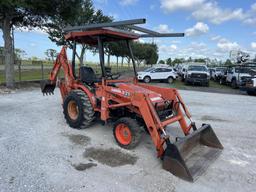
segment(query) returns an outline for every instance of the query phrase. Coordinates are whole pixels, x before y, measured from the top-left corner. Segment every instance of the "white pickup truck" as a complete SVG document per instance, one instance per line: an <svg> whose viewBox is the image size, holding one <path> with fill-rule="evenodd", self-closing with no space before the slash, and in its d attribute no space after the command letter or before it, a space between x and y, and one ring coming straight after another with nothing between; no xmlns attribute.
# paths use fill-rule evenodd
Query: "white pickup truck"
<svg viewBox="0 0 256 192"><path fill-rule="evenodd" d="M248 95L256 95L256 78L254 78L246 80L245 84L241 86L240 85L240 90L242 91L246 91Z"/></svg>
<svg viewBox="0 0 256 192"><path fill-rule="evenodd" d="M224 67L215 67L217 68L213 68L212 71L211 78L215 81L219 81L222 73L224 72L226 68Z"/></svg>
<svg viewBox="0 0 256 192"><path fill-rule="evenodd" d="M197 83L203 85L209 86L210 74L206 65L190 65L186 71L185 75L184 76L185 80L185 84L193 84L193 85Z"/></svg>
<svg viewBox="0 0 256 192"><path fill-rule="evenodd" d="M227 71L227 75L226 80L227 84L230 84L233 89L234 87L234 89L239 87L243 81L245 79L252 76L250 74L248 68L244 67L239 67L239 66L237 67L229 67Z"/></svg>

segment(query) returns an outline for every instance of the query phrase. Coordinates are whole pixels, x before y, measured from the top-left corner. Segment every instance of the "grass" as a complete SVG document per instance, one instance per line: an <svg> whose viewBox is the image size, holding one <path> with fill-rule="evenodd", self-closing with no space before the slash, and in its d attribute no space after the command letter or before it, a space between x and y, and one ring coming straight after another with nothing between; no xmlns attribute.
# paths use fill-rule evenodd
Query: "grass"
<svg viewBox="0 0 256 192"><path fill-rule="evenodd" d="M32 70L22 70L19 78L19 74L18 71L15 71L15 81L17 82L22 81L26 81L41 80L42 78L42 74L40 69L36 69ZM5 82L5 76L3 72L0 72L0 84ZM50 70L49 69L45 69L44 72L44 77L47 78L47 77L50 73ZM20 78L22 79L19 79Z"/></svg>
<svg viewBox="0 0 256 192"><path fill-rule="evenodd" d="M198 89L202 90L213 89L217 89L229 91L232 91L232 88L229 86L224 85L220 85L218 82L210 81L209 87L203 86L198 85L198 86L189 85L185 85L185 83L180 80L176 80L171 84L166 84L168 83L162 84L164 83L158 84L157 82L157 85L165 87L169 87L173 88L189 90L196 90L194 89L198 90Z"/></svg>
<svg viewBox="0 0 256 192"><path fill-rule="evenodd" d="M35 69L25 69L24 70L25 66L21 66L21 71L20 75L18 70L15 70L15 81L17 82L22 81L26 81L41 80L42 78L42 73L40 68L39 66L39 69L37 65L32 65L35 66ZM112 73L124 72L131 71L133 67L126 65L118 67L115 65L116 66L111 66L111 69ZM96 74L101 74L101 70L99 65L89 64L85 66L89 66L93 68ZM44 79L47 79L50 73L51 69L51 67L44 67ZM4 83L5 81L5 75L3 70L0 70L0 84ZM63 73L61 69L60 74L60 76L63 77ZM77 69L77 73L78 75L78 71ZM30 65L25 65L28 66Z"/></svg>
<svg viewBox="0 0 256 192"><path fill-rule="evenodd" d="M40 80L42 79L42 75L40 67L36 69L25 69L21 67L21 72L20 76L17 69L15 72L15 80L16 82L23 81L31 81ZM176 80L171 84L161 84L161 86L170 87L180 89L205 89L209 88L227 90L231 90L231 87L224 85L220 85L219 83L212 81L210 81L210 86L208 87L199 86L195 87L191 85L185 85L183 81L182 83L180 80ZM131 72L132 70L132 66L125 65L117 67L116 65L111 65L111 69L112 73L125 72ZM101 74L101 71L100 66L92 63L89 63L85 66L89 66L92 67L97 75ZM45 67L44 70L44 79L47 79L50 73L51 69L51 67ZM5 82L5 78L4 71L0 71L0 84L4 83ZM60 73L60 77L63 77L63 72L61 69ZM77 73L78 75L78 70Z"/></svg>

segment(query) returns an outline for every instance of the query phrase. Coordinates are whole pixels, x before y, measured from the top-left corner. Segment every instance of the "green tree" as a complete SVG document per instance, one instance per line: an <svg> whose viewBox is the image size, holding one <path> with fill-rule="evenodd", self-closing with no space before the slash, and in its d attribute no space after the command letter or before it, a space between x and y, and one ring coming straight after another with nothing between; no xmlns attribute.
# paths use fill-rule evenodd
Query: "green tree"
<svg viewBox="0 0 256 192"><path fill-rule="evenodd" d="M26 52L24 50L17 48L14 50L15 58L15 60L21 60L26 54ZM4 54L4 47L0 47L0 56L3 56Z"/></svg>
<svg viewBox="0 0 256 192"><path fill-rule="evenodd" d="M33 61L38 61L40 59L38 57L34 56L33 56L29 59Z"/></svg>
<svg viewBox="0 0 256 192"><path fill-rule="evenodd" d="M206 59L200 58L196 59L195 58L194 62L205 63L206 61Z"/></svg>
<svg viewBox="0 0 256 192"><path fill-rule="evenodd" d="M132 47L135 59L137 61L138 65L144 61L145 64L155 64L157 62L158 58L158 48L156 44L146 43L142 43L135 41L132 43Z"/></svg>
<svg viewBox="0 0 256 192"><path fill-rule="evenodd" d="M163 60L159 60L159 62L157 63L161 64L165 64L165 61Z"/></svg>
<svg viewBox="0 0 256 192"><path fill-rule="evenodd" d="M169 57L166 61L166 65L167 64L171 66L172 64L172 59L170 58Z"/></svg>
<svg viewBox="0 0 256 192"><path fill-rule="evenodd" d="M4 47L4 56L5 70L6 86L10 88L14 88L14 52L13 37L12 33L13 27L17 28L22 27L42 27L45 23L53 21L55 17L62 18L72 18L76 13L76 9L82 0L65 0L67 1L59 0L53 0L49 1L41 0L34 1L30 0L2 0L0 3L0 27L3 31Z"/></svg>
<svg viewBox="0 0 256 192"><path fill-rule="evenodd" d="M57 56L57 51L54 49L47 49L45 52L45 54L49 60L54 61Z"/></svg>
<svg viewBox="0 0 256 192"><path fill-rule="evenodd" d="M76 14L71 17L55 17L50 24L46 25L47 29L47 33L49 34L49 39L54 42L59 46L60 45L67 45L71 47L70 43L65 40L64 36L65 32L62 30L67 26L81 26L83 25L95 23L112 22L113 18L104 15L102 11L98 9L99 10L95 9L91 0L82 0L79 5L76 9ZM96 51L95 47L89 46L85 44L81 44L80 47L80 54L76 53L76 55L79 60L80 65L83 65L83 63L85 56L86 49L93 49L94 53Z"/></svg>
<svg viewBox="0 0 256 192"><path fill-rule="evenodd" d="M143 62L146 64L154 64L157 62L158 58L158 48L156 44L150 43L142 43L137 41L133 41L132 40L131 45L136 63L139 65ZM131 60L130 56L126 43L127 42L122 41L116 42L106 43L105 50L106 53L108 57L108 64L110 55L116 56L117 60L117 66L118 64L118 58L121 57L122 59L122 64L124 58L127 58L129 64L130 58Z"/></svg>
<svg viewBox="0 0 256 192"><path fill-rule="evenodd" d="M172 63L173 65L182 63L183 61L183 59L175 58Z"/></svg>
<svg viewBox="0 0 256 192"><path fill-rule="evenodd" d="M189 57L188 60L188 62L192 62L193 61L191 57Z"/></svg>
<svg viewBox="0 0 256 192"><path fill-rule="evenodd" d="M224 64L224 65L228 66L233 64L232 63L230 59L227 59Z"/></svg>
<svg viewBox="0 0 256 192"><path fill-rule="evenodd" d="M147 65L151 65L157 63L158 57L159 57L158 54L158 48L156 44L152 43L145 43L144 46L143 50L144 48L145 50L145 61Z"/></svg>
<svg viewBox="0 0 256 192"><path fill-rule="evenodd" d="M21 60L26 54L26 52L24 50L17 48L15 50L15 59Z"/></svg>

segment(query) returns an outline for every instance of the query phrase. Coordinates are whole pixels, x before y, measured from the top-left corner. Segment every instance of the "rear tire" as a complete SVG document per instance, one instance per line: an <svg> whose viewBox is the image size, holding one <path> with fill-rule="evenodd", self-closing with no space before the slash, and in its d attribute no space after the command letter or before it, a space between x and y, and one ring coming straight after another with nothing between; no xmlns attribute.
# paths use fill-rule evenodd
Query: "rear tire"
<svg viewBox="0 0 256 192"><path fill-rule="evenodd" d="M116 121L114 125L113 132L115 139L119 146L125 149L132 149L136 147L139 143L141 139L142 131L142 130L140 127L140 126L136 120L128 117L123 117Z"/></svg>
<svg viewBox="0 0 256 192"><path fill-rule="evenodd" d="M151 79L149 76L145 76L147 77L144 77L143 81L146 83L150 83Z"/></svg>
<svg viewBox="0 0 256 192"><path fill-rule="evenodd" d="M90 126L95 117L95 113L89 98L86 93L85 93L81 90L72 90L66 97L63 104L63 110L64 116L68 125L73 128L80 129L86 128Z"/></svg>
<svg viewBox="0 0 256 192"><path fill-rule="evenodd" d="M247 94L251 96L256 96L256 91L247 91Z"/></svg>

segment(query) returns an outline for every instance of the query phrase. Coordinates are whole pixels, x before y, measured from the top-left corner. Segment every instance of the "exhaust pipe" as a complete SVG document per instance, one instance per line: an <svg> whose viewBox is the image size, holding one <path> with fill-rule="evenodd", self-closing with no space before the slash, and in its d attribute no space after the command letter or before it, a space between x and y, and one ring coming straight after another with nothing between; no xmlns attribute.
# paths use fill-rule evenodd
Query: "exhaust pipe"
<svg viewBox="0 0 256 192"><path fill-rule="evenodd" d="M223 147L210 125L206 124L192 133L180 139L176 142L172 144L169 140L165 141L167 146L164 153L163 160L163 167L164 169L181 178L191 182L195 181L199 176L203 174L208 167L214 160L218 158L222 151Z"/></svg>

